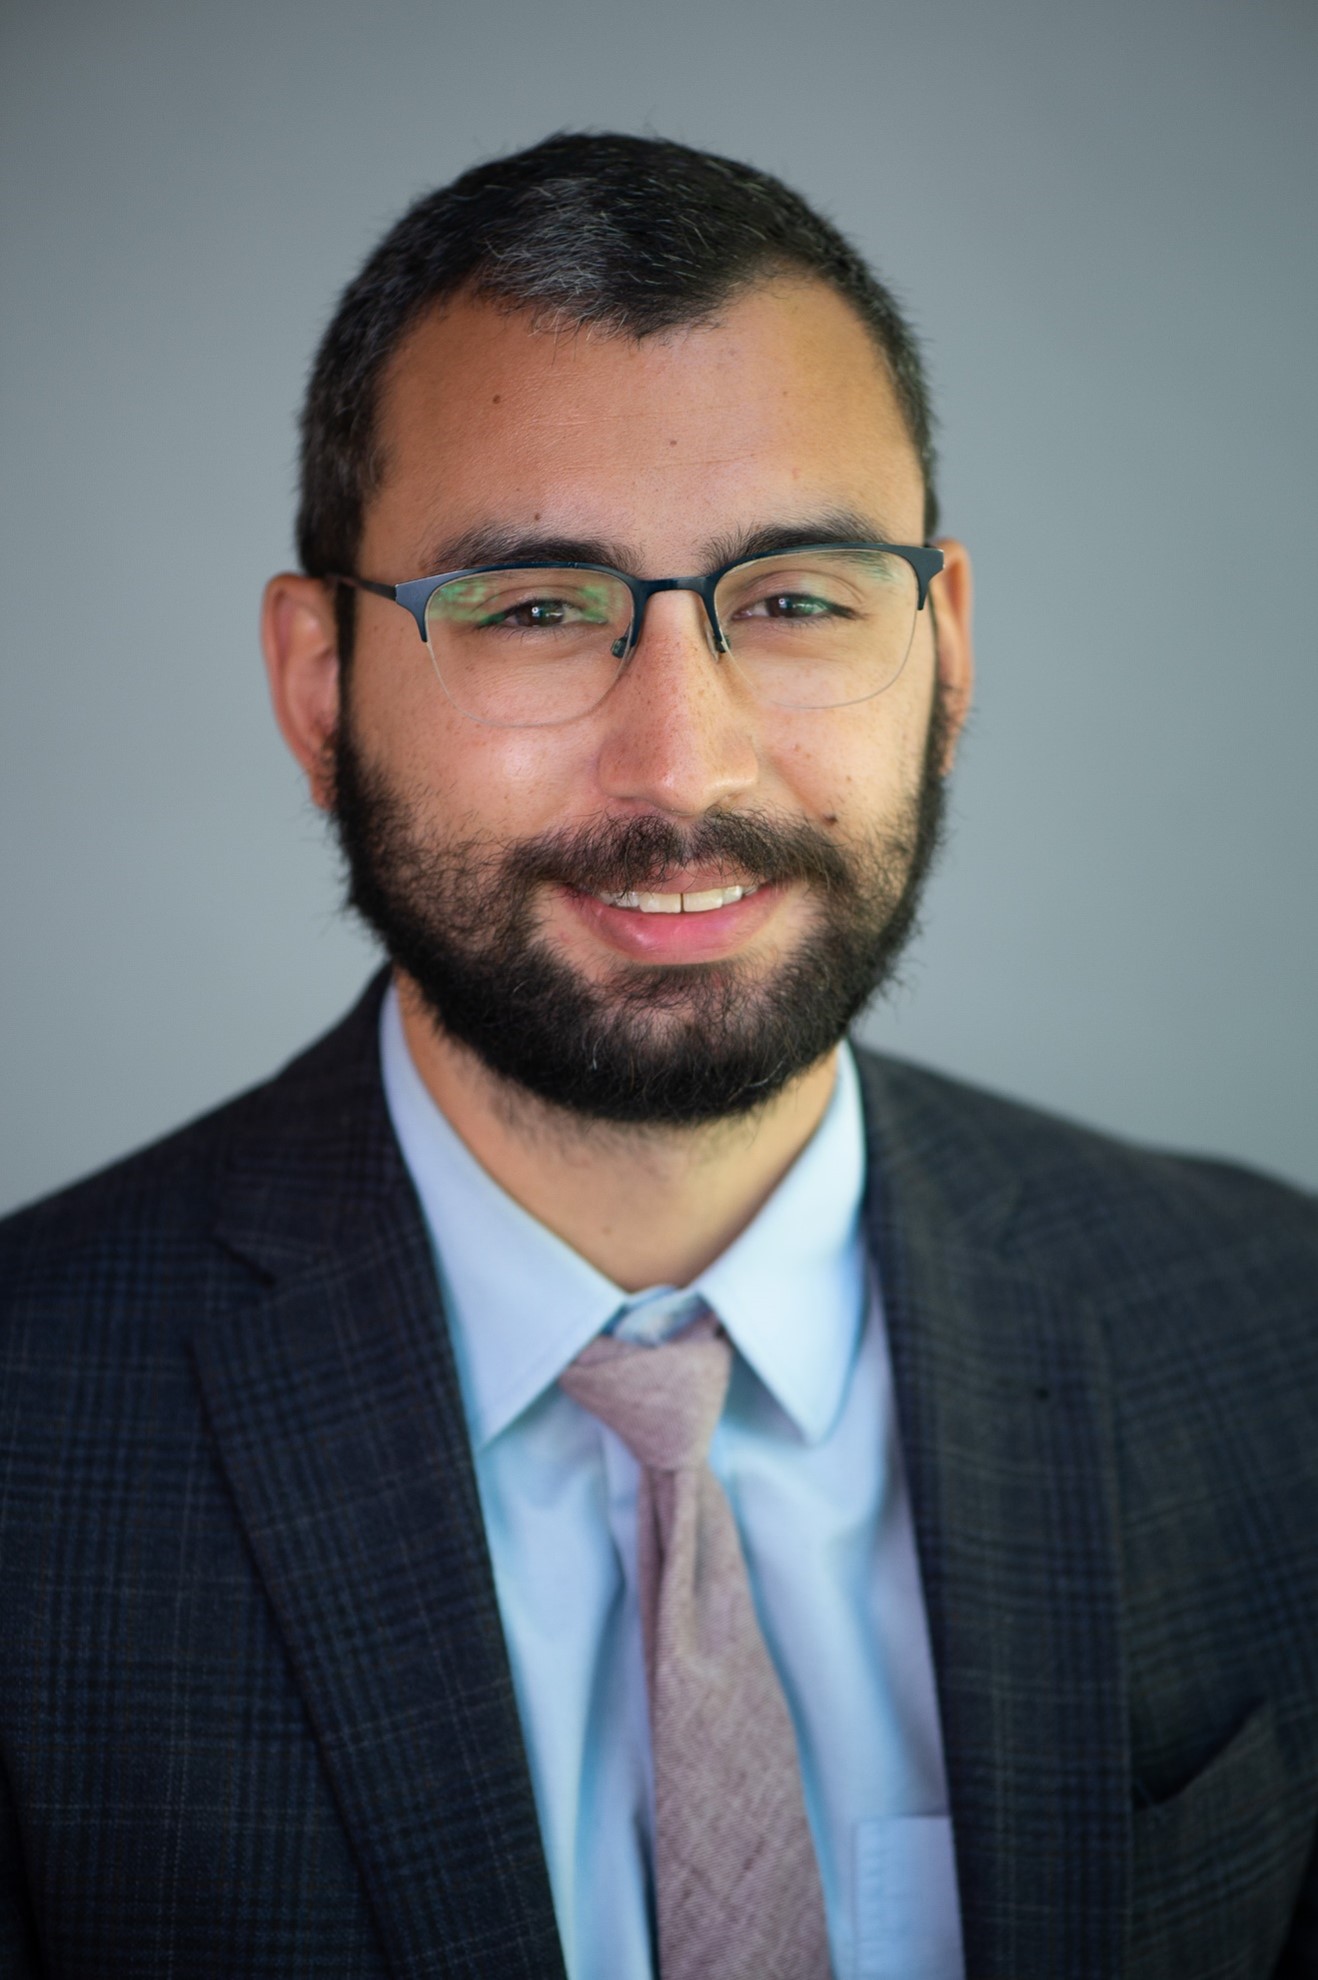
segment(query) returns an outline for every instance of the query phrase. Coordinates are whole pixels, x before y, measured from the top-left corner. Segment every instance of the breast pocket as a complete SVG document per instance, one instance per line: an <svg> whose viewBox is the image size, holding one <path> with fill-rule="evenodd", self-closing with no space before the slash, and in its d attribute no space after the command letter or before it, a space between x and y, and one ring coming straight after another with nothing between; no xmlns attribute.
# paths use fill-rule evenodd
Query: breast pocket
<svg viewBox="0 0 1318 1980"><path fill-rule="evenodd" d="M964 1968L951 1822L948 1816L873 1818L856 1825L856 1980L962 1980Z"/></svg>
<svg viewBox="0 0 1318 1980"><path fill-rule="evenodd" d="M1186 1974L1203 1980L1250 1980L1273 1969L1285 1939L1312 1838L1303 1811L1287 1799L1287 1772L1279 1752L1271 1709L1264 1705L1253 1712L1221 1751L1176 1796L1136 1813L1134 1824L1134 1875L1130 1980Z"/></svg>

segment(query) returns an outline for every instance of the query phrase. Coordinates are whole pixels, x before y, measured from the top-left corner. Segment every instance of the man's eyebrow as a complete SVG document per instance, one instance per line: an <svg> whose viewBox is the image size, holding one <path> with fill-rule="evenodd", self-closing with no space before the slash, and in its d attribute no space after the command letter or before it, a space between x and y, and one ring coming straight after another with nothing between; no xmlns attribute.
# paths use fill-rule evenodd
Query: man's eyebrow
<svg viewBox="0 0 1318 1980"><path fill-rule="evenodd" d="M706 544L702 570L718 570L721 564L739 564L747 556L778 556L779 550L801 550L812 543L894 543L894 538L878 516L862 515L860 509L822 509L811 515L753 524L713 537Z"/></svg>
<svg viewBox="0 0 1318 1980"><path fill-rule="evenodd" d="M724 533L706 542L702 570L711 570L737 561L786 552L817 544L842 545L897 541L881 518L845 507L817 512L798 518L767 521Z"/></svg>
<svg viewBox="0 0 1318 1980"><path fill-rule="evenodd" d="M528 530L515 525L481 524L432 546L423 576L491 565L526 563L597 564L638 575L645 561L636 547L618 540ZM748 558L773 555L820 543L853 544L896 540L881 518L838 507L793 518L767 519L723 532L705 542L694 572L657 572L652 575L696 575Z"/></svg>
<svg viewBox="0 0 1318 1980"><path fill-rule="evenodd" d="M634 547L619 541L529 530L513 525L482 524L433 546L424 574L517 563L598 564L621 570L634 570L637 554Z"/></svg>

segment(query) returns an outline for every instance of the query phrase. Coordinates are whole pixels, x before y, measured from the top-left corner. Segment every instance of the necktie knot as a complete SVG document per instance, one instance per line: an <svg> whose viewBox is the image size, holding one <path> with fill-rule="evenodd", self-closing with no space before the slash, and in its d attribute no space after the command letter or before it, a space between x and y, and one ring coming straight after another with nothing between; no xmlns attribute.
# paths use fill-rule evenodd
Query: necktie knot
<svg viewBox="0 0 1318 1980"><path fill-rule="evenodd" d="M604 1337L595 1339L560 1376L560 1384L570 1396L615 1431L642 1466L667 1473L703 1464L723 1407L731 1371L731 1346L712 1315L706 1315L673 1339L651 1348Z"/></svg>

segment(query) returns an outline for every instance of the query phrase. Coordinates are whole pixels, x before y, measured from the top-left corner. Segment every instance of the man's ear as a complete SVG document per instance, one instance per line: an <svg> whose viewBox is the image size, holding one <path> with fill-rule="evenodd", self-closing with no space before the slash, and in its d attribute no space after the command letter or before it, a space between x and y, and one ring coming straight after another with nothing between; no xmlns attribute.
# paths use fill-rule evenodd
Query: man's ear
<svg viewBox="0 0 1318 1980"><path fill-rule="evenodd" d="M261 639L274 714L285 741L307 777L311 797L317 806L327 811L333 802L330 746L337 727L340 710L340 672L333 586L299 574L284 572L272 578L265 588L261 616Z"/></svg>
<svg viewBox="0 0 1318 1980"><path fill-rule="evenodd" d="M929 596L935 619L940 690L947 719L947 737L941 769L944 777L952 770L959 738L971 707L974 678L972 634L973 585L970 558L965 546L955 539L938 538L935 544L944 554L944 570L932 580Z"/></svg>

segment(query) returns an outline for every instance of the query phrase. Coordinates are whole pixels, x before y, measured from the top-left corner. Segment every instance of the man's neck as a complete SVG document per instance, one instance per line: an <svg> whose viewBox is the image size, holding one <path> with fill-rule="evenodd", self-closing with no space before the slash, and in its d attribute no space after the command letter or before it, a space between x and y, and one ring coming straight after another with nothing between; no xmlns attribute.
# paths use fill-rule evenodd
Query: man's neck
<svg viewBox="0 0 1318 1980"><path fill-rule="evenodd" d="M609 1278L630 1293L655 1284L686 1285L727 1248L756 1214L818 1127L834 1089L837 1053L829 1053L753 1115L688 1130L583 1121L503 1082L437 1028L408 979L397 978L403 1029L410 1055L432 1099L479 1162L509 1195Z"/></svg>

